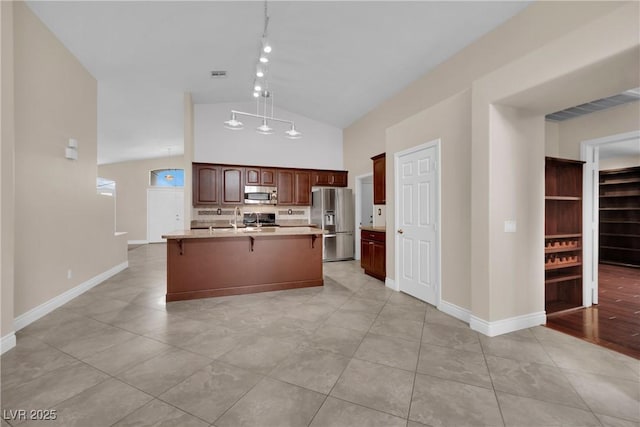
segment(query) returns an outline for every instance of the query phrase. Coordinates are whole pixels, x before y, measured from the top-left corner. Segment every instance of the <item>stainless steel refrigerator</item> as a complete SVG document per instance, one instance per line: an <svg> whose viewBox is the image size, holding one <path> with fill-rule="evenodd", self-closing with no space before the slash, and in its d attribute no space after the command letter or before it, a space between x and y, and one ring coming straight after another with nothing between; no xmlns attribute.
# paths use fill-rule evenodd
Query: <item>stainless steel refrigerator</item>
<svg viewBox="0 0 640 427"><path fill-rule="evenodd" d="M355 247L354 233L355 223L352 190L344 188L312 187L311 223L319 225L329 233L323 235L323 261L331 261L353 259Z"/></svg>

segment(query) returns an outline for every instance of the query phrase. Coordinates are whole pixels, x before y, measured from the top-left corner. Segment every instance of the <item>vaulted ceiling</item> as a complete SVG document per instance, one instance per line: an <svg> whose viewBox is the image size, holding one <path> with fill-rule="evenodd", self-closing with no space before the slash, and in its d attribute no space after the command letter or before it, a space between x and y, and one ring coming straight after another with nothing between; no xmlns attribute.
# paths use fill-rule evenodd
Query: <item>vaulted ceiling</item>
<svg viewBox="0 0 640 427"><path fill-rule="evenodd" d="M242 1L155 2L29 1L30 7L98 81L99 164L182 153L183 127L183 92L191 92L195 103L244 102L252 99L252 84L264 21L264 2ZM464 47L524 9L529 2L383 1L276 1L268 3L269 22L268 35L273 48L269 68L269 83L278 107L339 128L345 128L389 97ZM226 70L227 77L214 80L210 77L211 70Z"/></svg>

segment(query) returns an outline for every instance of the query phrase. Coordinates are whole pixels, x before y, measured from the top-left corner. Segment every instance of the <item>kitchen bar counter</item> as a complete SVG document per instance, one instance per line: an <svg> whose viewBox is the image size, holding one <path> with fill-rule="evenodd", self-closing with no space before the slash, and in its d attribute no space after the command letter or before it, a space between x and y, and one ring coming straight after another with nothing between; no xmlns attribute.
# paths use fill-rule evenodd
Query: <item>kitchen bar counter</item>
<svg viewBox="0 0 640 427"><path fill-rule="evenodd" d="M311 227L263 227L259 228L198 230L183 230L170 233L164 236L167 240L167 302L180 300L271 291L323 285L322 248L322 238L323 230Z"/></svg>
<svg viewBox="0 0 640 427"><path fill-rule="evenodd" d="M191 229L209 229L210 227L217 228L232 228L228 221L213 220L215 221L191 221ZM306 221L294 220L279 220L278 223L280 227L317 227L317 224L311 224ZM238 228L244 228L247 227L243 224L238 224Z"/></svg>
<svg viewBox="0 0 640 427"><path fill-rule="evenodd" d="M386 227L384 226L360 226L360 228L361 230L379 232L386 232Z"/></svg>

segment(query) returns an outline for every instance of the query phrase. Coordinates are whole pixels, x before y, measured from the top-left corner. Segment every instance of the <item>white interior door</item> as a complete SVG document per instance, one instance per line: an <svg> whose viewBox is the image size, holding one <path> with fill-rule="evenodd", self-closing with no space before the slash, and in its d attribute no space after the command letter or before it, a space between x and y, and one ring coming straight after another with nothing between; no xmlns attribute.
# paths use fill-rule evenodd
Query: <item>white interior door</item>
<svg viewBox="0 0 640 427"><path fill-rule="evenodd" d="M184 189L163 188L161 189L147 189L147 213L148 235L148 242L153 243L164 242L161 236L172 231L184 229Z"/></svg>
<svg viewBox="0 0 640 427"><path fill-rule="evenodd" d="M397 249L399 256L397 264L397 276L399 290L434 305L438 305L439 295L438 291L439 265L438 212L438 199L439 184L436 169L437 165L438 145L428 144L424 147L405 153L400 153L396 158L396 195L398 210L396 219Z"/></svg>

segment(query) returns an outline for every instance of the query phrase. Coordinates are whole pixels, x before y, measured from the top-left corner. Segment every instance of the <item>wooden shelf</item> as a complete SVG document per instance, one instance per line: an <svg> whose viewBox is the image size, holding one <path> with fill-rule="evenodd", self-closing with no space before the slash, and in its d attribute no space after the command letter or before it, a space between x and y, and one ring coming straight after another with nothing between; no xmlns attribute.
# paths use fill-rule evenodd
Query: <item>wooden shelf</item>
<svg viewBox="0 0 640 427"><path fill-rule="evenodd" d="M559 234L549 235L545 235L545 239L554 239L571 238L580 237L583 235L580 233L575 233L571 234Z"/></svg>
<svg viewBox="0 0 640 427"><path fill-rule="evenodd" d="M605 249L619 250L628 251L633 251L640 252L640 248L619 247L613 246L600 246L600 248Z"/></svg>
<svg viewBox="0 0 640 427"><path fill-rule="evenodd" d="M640 236L640 235L629 234L623 233L600 233L601 236L623 237L635 238L639 238Z"/></svg>
<svg viewBox="0 0 640 427"><path fill-rule="evenodd" d="M628 178L626 179L610 180L603 182L598 183L602 186L605 185L616 185L625 184L636 183L640 183L640 178Z"/></svg>
<svg viewBox="0 0 640 427"><path fill-rule="evenodd" d="M581 251L583 247L580 246L576 247L570 247L550 248L545 248L545 253L548 254L554 253L569 252Z"/></svg>
<svg viewBox="0 0 640 427"><path fill-rule="evenodd" d="M581 274L573 274L569 275L563 274L560 274L556 275L549 275L547 279L545 280L545 284L549 284L558 283L566 281L569 281L581 278Z"/></svg>
<svg viewBox="0 0 640 427"><path fill-rule="evenodd" d="M603 195L599 195L600 199L607 198L617 198L636 197L640 197L640 193L637 193L633 194L623 194Z"/></svg>
<svg viewBox="0 0 640 427"><path fill-rule="evenodd" d="M576 263L557 264L546 266L545 264L545 271L561 269L579 266L583 265L582 264L581 262L574 262Z"/></svg>
<svg viewBox="0 0 640 427"><path fill-rule="evenodd" d="M640 221L618 220L607 219L605 220L600 220L600 223L623 224L640 224Z"/></svg>
<svg viewBox="0 0 640 427"><path fill-rule="evenodd" d="M582 198L581 197L571 196L545 196L545 200L558 201L571 201L582 200Z"/></svg>
<svg viewBox="0 0 640 427"><path fill-rule="evenodd" d="M605 208L601 208L598 210L603 211L640 211L640 207L609 207Z"/></svg>

